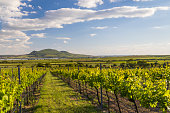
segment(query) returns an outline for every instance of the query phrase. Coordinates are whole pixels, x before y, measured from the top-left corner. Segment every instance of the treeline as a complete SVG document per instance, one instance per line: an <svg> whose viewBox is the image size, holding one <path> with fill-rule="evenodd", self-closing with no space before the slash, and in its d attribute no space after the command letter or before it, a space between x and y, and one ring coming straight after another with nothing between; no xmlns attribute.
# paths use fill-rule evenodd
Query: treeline
<svg viewBox="0 0 170 113"><path fill-rule="evenodd" d="M158 61L156 61L153 63L148 63L148 62L144 60L139 61L135 61L132 59L130 59L125 62L127 63L121 63L120 66L122 68L139 68L137 67L142 68L156 67L164 67L168 66L168 62L165 63L165 62L162 64L158 63Z"/></svg>
<svg viewBox="0 0 170 113"><path fill-rule="evenodd" d="M115 63L99 63L101 62L97 63L83 63L79 62L72 64L74 63L66 64L53 64L53 65L49 63L44 63L46 64L40 63L39 64L38 62L37 67L53 67L51 66L56 67L80 67L95 68L100 67L100 64L102 64L101 67L104 68L126 68L130 69L137 68L145 68L160 67L164 67L168 66L168 62L161 64L156 61L153 63L148 63L148 62L144 60L138 61L132 60L134 59L130 59L128 60L124 63L117 64Z"/></svg>

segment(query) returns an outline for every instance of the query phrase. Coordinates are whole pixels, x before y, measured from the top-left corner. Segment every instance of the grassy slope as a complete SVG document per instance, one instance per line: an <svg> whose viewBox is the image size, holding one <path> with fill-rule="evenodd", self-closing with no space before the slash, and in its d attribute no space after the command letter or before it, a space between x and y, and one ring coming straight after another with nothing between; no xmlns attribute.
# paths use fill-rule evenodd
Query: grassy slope
<svg viewBox="0 0 170 113"><path fill-rule="evenodd" d="M86 57L90 57L88 55L74 54L70 53L66 51L59 51L52 49L43 49L45 50L35 51L34 51L27 55L29 57L35 57L46 58L50 57L51 58L57 58L55 57L62 58L75 58Z"/></svg>
<svg viewBox="0 0 170 113"><path fill-rule="evenodd" d="M92 102L82 99L81 96L76 92L74 92L72 88L71 88L65 83L61 80L56 77L52 76L49 72L45 77L45 81L41 91L41 97L40 97L38 105L35 108L35 113L98 113L97 108L90 103Z"/></svg>

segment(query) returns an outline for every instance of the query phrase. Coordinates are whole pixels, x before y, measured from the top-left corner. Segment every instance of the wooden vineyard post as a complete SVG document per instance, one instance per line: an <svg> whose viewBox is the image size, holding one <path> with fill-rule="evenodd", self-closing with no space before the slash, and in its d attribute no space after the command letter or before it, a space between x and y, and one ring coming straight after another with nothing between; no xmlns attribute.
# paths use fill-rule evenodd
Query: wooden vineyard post
<svg viewBox="0 0 170 113"><path fill-rule="evenodd" d="M70 85L70 77L68 77L68 85ZM69 71L69 65L68 67L68 73Z"/></svg>
<svg viewBox="0 0 170 113"><path fill-rule="evenodd" d="M34 67L32 65L32 73L34 71Z"/></svg>
<svg viewBox="0 0 170 113"><path fill-rule="evenodd" d="M101 83L101 109L103 109L103 102L102 89L102 81ZM100 62L100 74L102 70L102 64Z"/></svg>
<svg viewBox="0 0 170 113"><path fill-rule="evenodd" d="M12 69L12 79L13 77L13 67Z"/></svg>
<svg viewBox="0 0 170 113"><path fill-rule="evenodd" d="M19 84L21 84L20 73L20 66L18 66L18 74ZM22 113L22 105L20 104L22 104L20 100L19 102L20 106L19 107L19 113ZM20 96L22 99L21 95Z"/></svg>
<svg viewBox="0 0 170 113"><path fill-rule="evenodd" d="M81 95L81 84L79 80L79 77L78 80L78 88ZM79 64L78 66L78 74L79 72Z"/></svg>

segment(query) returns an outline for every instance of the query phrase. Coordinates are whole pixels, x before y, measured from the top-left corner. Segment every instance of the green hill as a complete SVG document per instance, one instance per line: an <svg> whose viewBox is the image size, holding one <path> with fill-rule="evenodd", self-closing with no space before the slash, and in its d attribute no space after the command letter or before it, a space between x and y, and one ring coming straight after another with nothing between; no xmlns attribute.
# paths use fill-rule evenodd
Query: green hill
<svg viewBox="0 0 170 113"><path fill-rule="evenodd" d="M45 50L35 51L30 52L32 53L27 54L28 57L32 57L45 58L79 58L92 57L88 55L74 54L70 53L66 51L59 51L52 49L43 49Z"/></svg>

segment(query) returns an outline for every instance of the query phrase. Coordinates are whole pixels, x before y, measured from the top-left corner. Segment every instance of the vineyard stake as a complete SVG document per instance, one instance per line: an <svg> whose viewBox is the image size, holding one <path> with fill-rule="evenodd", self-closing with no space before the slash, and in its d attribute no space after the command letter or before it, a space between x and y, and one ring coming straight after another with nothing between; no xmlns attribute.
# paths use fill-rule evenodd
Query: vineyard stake
<svg viewBox="0 0 170 113"><path fill-rule="evenodd" d="M13 67L12 69L12 79L13 77Z"/></svg>
<svg viewBox="0 0 170 113"><path fill-rule="evenodd" d="M101 109L103 109L103 105L102 104L103 104L103 100L102 91L102 81L101 83ZM100 74L102 70L102 64L100 62Z"/></svg>
<svg viewBox="0 0 170 113"><path fill-rule="evenodd" d="M18 72L19 84L21 84L20 73L20 66L18 66ZM19 101L20 106L19 107L19 113L22 113L22 110L21 101ZM20 94L20 96L21 96L21 95Z"/></svg>
<svg viewBox="0 0 170 113"><path fill-rule="evenodd" d="M68 85L70 85L70 77L68 77ZM68 67L68 73L69 71L69 65Z"/></svg>
<svg viewBox="0 0 170 113"><path fill-rule="evenodd" d="M34 71L34 67L32 67L32 73Z"/></svg>
<svg viewBox="0 0 170 113"><path fill-rule="evenodd" d="M78 88L81 95L81 84L78 77L78 86L80 88ZM78 74L79 72L79 64L78 66Z"/></svg>

